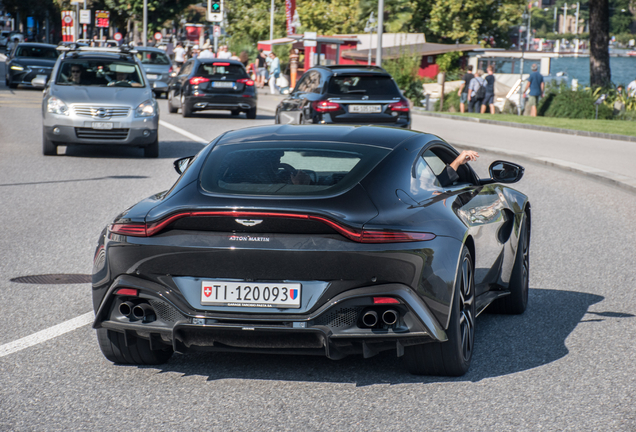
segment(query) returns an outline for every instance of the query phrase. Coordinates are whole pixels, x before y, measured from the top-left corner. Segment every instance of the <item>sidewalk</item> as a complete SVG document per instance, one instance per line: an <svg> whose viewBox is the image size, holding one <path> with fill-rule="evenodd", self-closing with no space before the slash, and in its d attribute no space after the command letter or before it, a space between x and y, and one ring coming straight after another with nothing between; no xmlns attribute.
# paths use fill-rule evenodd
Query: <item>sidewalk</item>
<svg viewBox="0 0 636 432"><path fill-rule="evenodd" d="M437 135L453 145L461 148L494 153L516 160L526 160L556 167L600 180L636 193L636 142L580 136L507 126L435 117L413 113L412 120L412 129ZM267 92L259 91L258 110L274 112L278 103L286 96L269 94L269 88Z"/></svg>

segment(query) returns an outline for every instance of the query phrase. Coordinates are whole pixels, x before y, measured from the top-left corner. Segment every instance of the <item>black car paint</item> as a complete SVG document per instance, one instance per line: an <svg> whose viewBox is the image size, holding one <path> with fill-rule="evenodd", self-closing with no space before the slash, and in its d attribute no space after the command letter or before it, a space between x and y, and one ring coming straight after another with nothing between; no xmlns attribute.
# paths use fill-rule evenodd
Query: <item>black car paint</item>
<svg viewBox="0 0 636 432"><path fill-rule="evenodd" d="M405 128L409 129L411 124L410 113L404 113L395 117L388 111L388 104L403 101L407 103L405 98L400 98L397 84L395 85L396 93L382 97L368 97L364 100L362 95L345 97L329 93L330 80L334 77L352 75L362 75L390 77L388 73L379 67L352 66L335 65L337 66L317 66L307 71L287 97L280 102L276 110L276 122L286 124L359 124L363 125L374 124ZM341 110L336 113L323 113L316 111L313 104L320 101L347 102L353 102L357 104L381 104L383 113L370 115L348 113ZM302 80L306 75L309 79L315 75L317 83L316 89L311 92L300 91ZM333 114L338 114L338 118L333 118Z"/></svg>
<svg viewBox="0 0 636 432"><path fill-rule="evenodd" d="M325 342L322 352L335 359L356 351L337 344L337 340L361 340L365 356L371 352L365 343L376 341L378 350L395 348L398 339L402 345L445 340L444 329L448 326L459 257L463 246L467 246L475 259L478 314L496 298L505 295L518 244L520 222L530 207L526 196L500 184L482 184L469 167L474 183L431 190L428 198L418 200L409 195L414 161L428 147L439 146L456 155L456 151L436 136L402 130L376 127L271 126L245 129L228 133L216 139L196 156L171 190L146 199L119 215L115 223L157 221L178 211L204 209L232 209L308 213L323 215L355 228L433 232L437 238L426 242L370 244L354 243L337 234L310 234L268 233L269 242L231 242L227 233L211 231L166 230L152 237L124 236L103 230L96 253L93 281L94 326L124 331L155 332L177 350L184 351L202 342L192 334L209 331L212 327L193 324L193 318L208 320L217 331L241 329L241 325L253 325L267 332L315 332ZM339 196L308 199L272 199L203 194L198 184L199 171L215 146L250 140L295 140L300 136L311 139L372 143L394 149L361 183ZM299 310L270 308L265 310L232 306L202 306L198 301L201 279L223 279L300 282L309 286ZM364 304L372 293L397 297L405 301L402 325L379 332L372 329L349 328L344 330L315 325L335 305ZM138 287L150 298L160 299L176 309L182 318L171 327L159 322L155 324L123 321L114 311L118 299L113 294L115 287ZM280 328L279 323L302 323L302 328ZM263 235L257 229L240 228L240 232Z"/></svg>
<svg viewBox="0 0 636 432"><path fill-rule="evenodd" d="M191 78L195 77L198 69L201 64L219 63L227 63L234 65L243 67L242 63L238 61L232 60L209 58L211 59L199 59L195 58L187 61L170 81L168 85L168 92L169 104L174 107L183 109L185 104L192 111L200 111L204 109L233 110L246 110L256 108L257 96L255 85L249 86L242 84L237 84L237 90L234 94L222 93L217 94L206 92L202 92L198 95L193 94L199 87L190 83ZM211 108L202 108L200 109L193 106L198 102L203 103L217 104L219 107ZM239 104L245 105L242 108Z"/></svg>
<svg viewBox="0 0 636 432"><path fill-rule="evenodd" d="M11 54L8 55L5 64L5 71L6 75L5 80L9 86L15 86L20 85L28 87L32 87L31 81L39 75L45 75L47 82L50 77L52 70L58 58L53 59L49 59L26 57L16 57L14 54L18 47L31 47L56 49L55 45L39 43L22 43L15 46ZM10 66L18 64L26 69L22 71L13 71Z"/></svg>

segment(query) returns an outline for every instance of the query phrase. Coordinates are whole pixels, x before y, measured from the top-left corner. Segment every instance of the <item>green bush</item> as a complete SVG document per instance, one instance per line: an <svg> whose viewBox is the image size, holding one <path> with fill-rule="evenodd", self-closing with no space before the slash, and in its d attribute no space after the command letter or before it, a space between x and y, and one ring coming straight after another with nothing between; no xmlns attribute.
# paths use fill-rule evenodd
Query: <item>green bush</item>
<svg viewBox="0 0 636 432"><path fill-rule="evenodd" d="M573 91L569 90L556 94L543 114L547 117L569 118L576 119L595 119L596 106L594 103L597 99L588 91ZM599 119L613 119L613 113L611 109L604 104L599 105L598 116ZM545 106L540 104L539 110Z"/></svg>
<svg viewBox="0 0 636 432"><path fill-rule="evenodd" d="M460 98L457 93L457 91L452 91L444 95L444 101L443 112L460 112ZM436 111L440 111L440 100L435 102L434 109Z"/></svg>
<svg viewBox="0 0 636 432"><path fill-rule="evenodd" d="M407 87L403 89L404 91L404 96L412 102L414 106L420 107L424 105L420 102L424 98L423 91L423 85L422 87L423 82L421 79L417 79L410 83Z"/></svg>

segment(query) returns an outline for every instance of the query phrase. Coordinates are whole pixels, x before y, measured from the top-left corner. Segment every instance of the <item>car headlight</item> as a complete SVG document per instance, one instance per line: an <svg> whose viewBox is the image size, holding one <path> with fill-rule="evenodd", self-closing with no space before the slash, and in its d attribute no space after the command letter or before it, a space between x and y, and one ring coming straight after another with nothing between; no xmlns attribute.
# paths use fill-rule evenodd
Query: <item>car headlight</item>
<svg viewBox="0 0 636 432"><path fill-rule="evenodd" d="M146 100L137 107L135 111L135 117L147 117L155 115L157 111L156 108L156 102L152 100Z"/></svg>
<svg viewBox="0 0 636 432"><path fill-rule="evenodd" d="M24 69L24 67L18 64L14 64L10 66L11 70L19 71L23 71Z"/></svg>
<svg viewBox="0 0 636 432"><path fill-rule="evenodd" d="M47 111L51 113L60 114L68 116L69 114L69 109L67 105L61 100L55 97L50 97L47 102Z"/></svg>

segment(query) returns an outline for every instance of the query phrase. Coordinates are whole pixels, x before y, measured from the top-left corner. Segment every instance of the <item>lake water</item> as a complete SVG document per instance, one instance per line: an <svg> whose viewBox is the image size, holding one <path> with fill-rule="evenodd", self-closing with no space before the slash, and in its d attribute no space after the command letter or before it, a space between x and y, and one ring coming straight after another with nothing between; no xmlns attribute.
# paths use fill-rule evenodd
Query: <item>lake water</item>
<svg viewBox="0 0 636 432"><path fill-rule="evenodd" d="M590 81L589 75L590 75L589 57L561 57L551 59L551 76L555 76L559 72L565 72L568 77L568 85L574 77L579 80L579 85L588 86ZM622 84L625 86L636 78L636 57L610 57L611 78L613 83L617 85ZM530 67L533 62L525 60L524 65L524 73L531 73Z"/></svg>

